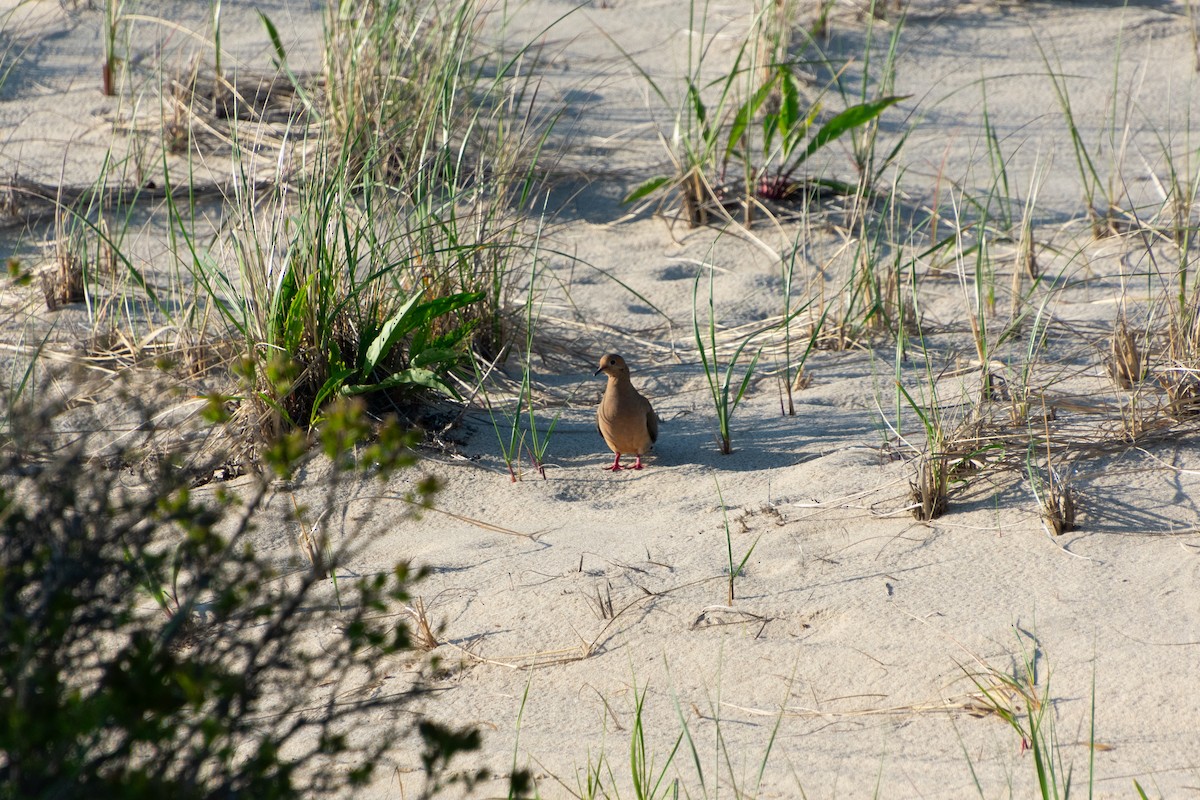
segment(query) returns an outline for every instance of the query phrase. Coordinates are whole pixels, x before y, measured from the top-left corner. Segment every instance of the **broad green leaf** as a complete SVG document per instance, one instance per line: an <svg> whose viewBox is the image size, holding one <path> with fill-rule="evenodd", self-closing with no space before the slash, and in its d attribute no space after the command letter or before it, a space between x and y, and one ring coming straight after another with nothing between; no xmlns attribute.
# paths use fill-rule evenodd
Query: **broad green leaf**
<svg viewBox="0 0 1200 800"><path fill-rule="evenodd" d="M820 112L822 107L820 103L816 103L810 109L807 115L789 128L783 130L783 150L785 163L789 161L797 146L807 135Z"/></svg>
<svg viewBox="0 0 1200 800"><path fill-rule="evenodd" d="M762 135L763 155L764 159L769 158L773 145L774 139L779 129L779 118L778 114L767 114L763 116L762 127L763 128Z"/></svg>
<svg viewBox="0 0 1200 800"><path fill-rule="evenodd" d="M308 290L311 285L312 278L302 287L297 287L286 310L283 321L283 347L289 354L295 354L299 352L302 342L305 323L308 312Z"/></svg>
<svg viewBox="0 0 1200 800"><path fill-rule="evenodd" d="M795 163L801 164L826 144L853 129L862 126L878 116L887 108L907 98L909 96L889 96L882 99L849 107L835 116L822 126L810 141L806 149Z"/></svg>
<svg viewBox="0 0 1200 800"><path fill-rule="evenodd" d="M348 396L358 395L380 390L405 386L427 388L456 398L459 396L455 390L443 382L436 373L427 369L413 368L398 371L385 379L376 383L368 384L348 385L341 388L341 393Z"/></svg>
<svg viewBox="0 0 1200 800"><path fill-rule="evenodd" d="M354 375L356 370L350 367L341 367L335 369L316 394L312 409L312 418L309 424L315 424L319 417L320 411L326 400L334 394L342 391L347 379Z"/></svg>
<svg viewBox="0 0 1200 800"><path fill-rule="evenodd" d="M437 364L443 364L453 362L459 358L459 351L449 348L427 348L411 356L410 362L412 366L422 368Z"/></svg>
<svg viewBox="0 0 1200 800"><path fill-rule="evenodd" d="M800 119L799 93L792 77L788 73L792 94L791 102L787 100L786 95L782 107L792 106L787 118L791 121L785 126L780 122L784 135L784 164L792 160L792 155L798 145L807 136L812 127L812 123L821 112L821 103L814 103L805 117Z"/></svg>
<svg viewBox="0 0 1200 800"><path fill-rule="evenodd" d="M635 202L651 194L672 180L670 176L659 176L649 180L635 188L622 200L623 205Z"/></svg>
<svg viewBox="0 0 1200 800"><path fill-rule="evenodd" d="M487 294L483 291L452 294L431 300L418 306L411 312L409 320L409 330L414 330L424 327L434 320L472 304L484 298Z"/></svg>
<svg viewBox="0 0 1200 800"><path fill-rule="evenodd" d="M423 290L418 290L386 321L375 338L367 349L362 369L363 376L369 376L374 370L382 358L391 351L397 341L403 337L413 327L409 324L408 316L423 294Z"/></svg>
<svg viewBox="0 0 1200 800"><path fill-rule="evenodd" d="M780 101L779 124L785 135L794 129L800 119L799 102L799 91L794 77L789 67L785 65L779 68L779 80L781 97Z"/></svg>
<svg viewBox="0 0 1200 800"><path fill-rule="evenodd" d="M776 83L774 75L770 80L766 81L738 110L732 122L723 158L727 160L735 149L743 136L752 119L757 115Z"/></svg>
<svg viewBox="0 0 1200 800"><path fill-rule="evenodd" d="M473 319L461 324L451 330L437 336L425 346L411 348L410 352L418 353L428 349L453 349L457 352L458 345L463 341L478 327L480 319Z"/></svg>
<svg viewBox="0 0 1200 800"><path fill-rule="evenodd" d="M430 348L430 338L433 334L432 322L484 298L486 294L482 291L471 293L460 293L439 298L420 305L409 314L409 329L413 331L413 339L408 343L409 354L419 353ZM434 346L444 346L445 341L458 341L473 327L473 323L460 324L449 333L438 337Z"/></svg>

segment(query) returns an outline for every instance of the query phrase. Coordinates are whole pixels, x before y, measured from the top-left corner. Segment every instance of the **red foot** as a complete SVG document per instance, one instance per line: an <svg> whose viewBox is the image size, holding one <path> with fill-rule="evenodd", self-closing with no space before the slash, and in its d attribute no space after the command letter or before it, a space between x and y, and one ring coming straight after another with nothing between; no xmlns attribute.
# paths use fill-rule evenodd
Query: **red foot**
<svg viewBox="0 0 1200 800"><path fill-rule="evenodd" d="M612 465L604 468L603 469L615 472L624 469L628 469L622 467L620 463L621 453L618 452ZM634 468L640 468L639 466ZM640 457L639 462L640 464Z"/></svg>
<svg viewBox="0 0 1200 800"><path fill-rule="evenodd" d="M638 455L635 463L631 469L638 470L644 469L643 468L640 454Z"/></svg>

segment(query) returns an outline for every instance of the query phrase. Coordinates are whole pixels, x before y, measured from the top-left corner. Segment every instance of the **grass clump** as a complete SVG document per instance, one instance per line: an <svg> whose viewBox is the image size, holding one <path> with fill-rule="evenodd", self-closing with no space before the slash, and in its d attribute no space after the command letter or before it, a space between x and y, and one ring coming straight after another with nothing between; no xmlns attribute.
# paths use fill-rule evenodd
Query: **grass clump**
<svg viewBox="0 0 1200 800"><path fill-rule="evenodd" d="M255 401L268 430L317 424L327 402L335 397L388 391L401 403L405 393L424 388L454 396L448 375L459 364L476 321L469 318L469 308L484 298L481 291L441 293L420 283L420 251L401 229L381 227L377 215L384 215L389 199L379 184L348 185L340 171L308 185L294 213L284 226L268 231L273 236L289 235L281 258L263 249L254 238L235 237L245 294L230 291L233 285L218 286L222 276L213 276L213 288L243 301L222 305L228 322L241 336L248 357L243 364ZM257 232L258 218L242 217L250 236Z"/></svg>
<svg viewBox="0 0 1200 800"><path fill-rule="evenodd" d="M217 317L243 349L236 369L245 382L247 429L270 438L289 428L311 428L321 421L327 403L338 397L372 394L383 408L406 410L426 391L454 398L471 346L488 356L502 352L510 331L506 316L517 263L536 245L537 233L524 227L522 209L535 191L537 153L547 131L529 111L516 123L527 87L512 65L527 52L503 60L476 43L481 14L472 0L447 5L421 0L374 0L364 3L330 3L327 11L323 90L316 93L296 83L296 96L314 112L292 120L294 143L283 143L265 192L253 148L239 145L233 153L237 181L226 201L227 231L215 250L208 250L184 232L182 244L207 317ZM195 207L176 202L167 194L179 231L187 231L196 214ZM278 33L264 15L280 68L291 75ZM249 143L252 136L234 129L232 139ZM230 260L238 267L232 275L221 265Z"/></svg>
<svg viewBox="0 0 1200 800"><path fill-rule="evenodd" d="M983 706L1010 726L1020 738L1021 751L1029 750L1036 775L1037 796L1045 800L1064 800L1072 796L1075 774L1074 765L1064 761L1064 752L1068 744L1058 738L1054 717L1054 702L1051 695L1049 670L1043 679L1039 672L1040 648L1036 639L1026 633L1030 643L1019 637L1019 661L1011 673L984 664L979 674L963 669L979 691ZM1095 734L1095 689L1093 680L1090 713L1089 737L1087 743L1089 754L1086 791L1090 797L1094 788L1094 756L1097 749ZM983 789L976 776L976 787L984 797Z"/></svg>

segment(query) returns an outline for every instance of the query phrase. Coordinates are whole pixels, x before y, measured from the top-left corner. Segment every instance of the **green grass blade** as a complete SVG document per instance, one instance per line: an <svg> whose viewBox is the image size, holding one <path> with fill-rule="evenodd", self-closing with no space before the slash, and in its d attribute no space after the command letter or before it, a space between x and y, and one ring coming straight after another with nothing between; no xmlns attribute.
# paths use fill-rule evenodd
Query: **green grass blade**
<svg viewBox="0 0 1200 800"><path fill-rule="evenodd" d="M646 181L636 187L627 194L622 200L622 204L630 204L649 196L672 180L671 176L657 176Z"/></svg>
<svg viewBox="0 0 1200 800"><path fill-rule="evenodd" d="M263 10L258 10L259 17L268 35L275 53L276 63L277 68L282 67L287 61L286 52L276 26Z"/></svg>

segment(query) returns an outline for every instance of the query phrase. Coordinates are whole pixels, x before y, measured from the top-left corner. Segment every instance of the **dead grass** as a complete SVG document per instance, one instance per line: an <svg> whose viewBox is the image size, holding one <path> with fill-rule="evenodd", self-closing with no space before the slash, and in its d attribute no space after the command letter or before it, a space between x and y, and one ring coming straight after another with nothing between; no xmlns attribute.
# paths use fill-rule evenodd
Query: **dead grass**
<svg viewBox="0 0 1200 800"><path fill-rule="evenodd" d="M1076 509L1075 492L1056 470L1052 468L1048 470L1048 478L1043 485L1043 492L1039 497L1043 523L1053 535L1058 536L1076 529Z"/></svg>
<svg viewBox="0 0 1200 800"><path fill-rule="evenodd" d="M950 466L948 457L944 454L928 454L918 459L916 467L916 479L910 482L911 491L910 496L913 503L912 512L914 517L922 521L930 521L944 514L948 509L948 495Z"/></svg>
<svg viewBox="0 0 1200 800"><path fill-rule="evenodd" d="M422 598L418 597L413 600L412 604L404 607L404 612L410 619L413 625L414 644L419 649L426 652L434 650L441 645L435 627L431 621L427 608Z"/></svg>
<svg viewBox="0 0 1200 800"><path fill-rule="evenodd" d="M1110 352L1105 364L1107 372L1119 388L1131 392L1141 384L1147 373L1147 358L1139 344L1135 333L1130 330L1123 314L1115 324L1110 340Z"/></svg>

